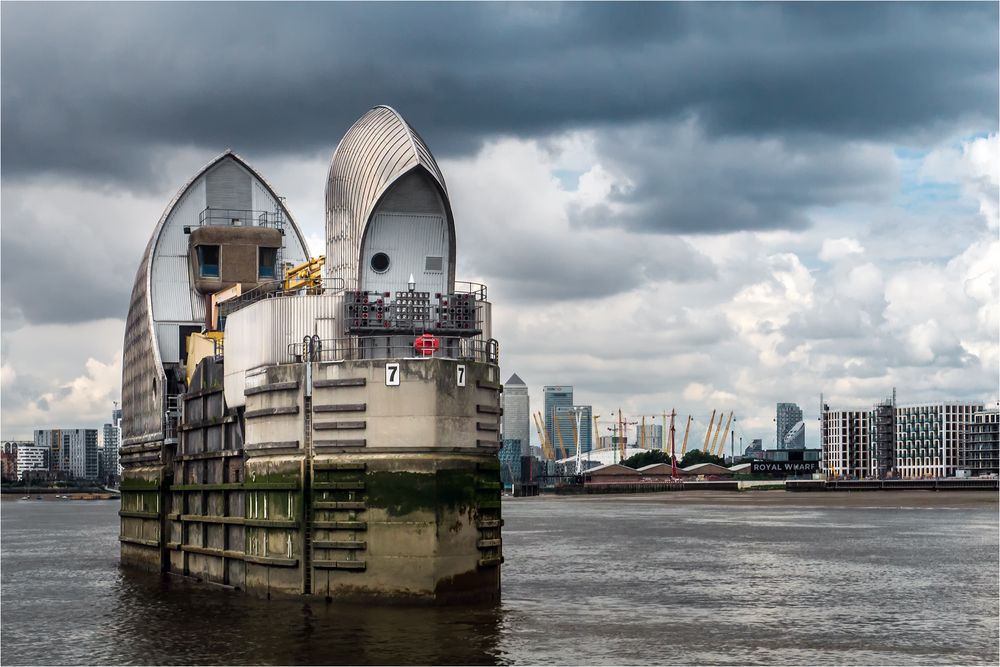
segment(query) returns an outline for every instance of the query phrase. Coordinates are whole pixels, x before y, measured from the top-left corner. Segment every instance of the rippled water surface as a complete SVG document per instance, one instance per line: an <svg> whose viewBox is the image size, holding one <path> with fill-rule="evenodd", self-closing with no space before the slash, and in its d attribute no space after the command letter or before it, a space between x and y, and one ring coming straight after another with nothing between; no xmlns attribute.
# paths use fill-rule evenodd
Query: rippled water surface
<svg viewBox="0 0 1000 667"><path fill-rule="evenodd" d="M998 519L996 502L893 506L880 494L871 494L870 507L817 505L811 498L722 506L712 501L676 503L650 497L521 499L505 501L503 603L496 607L465 609L351 607L271 601L124 573L117 567L117 502L3 501L0 660L4 664L511 664L996 664L998 660Z"/></svg>

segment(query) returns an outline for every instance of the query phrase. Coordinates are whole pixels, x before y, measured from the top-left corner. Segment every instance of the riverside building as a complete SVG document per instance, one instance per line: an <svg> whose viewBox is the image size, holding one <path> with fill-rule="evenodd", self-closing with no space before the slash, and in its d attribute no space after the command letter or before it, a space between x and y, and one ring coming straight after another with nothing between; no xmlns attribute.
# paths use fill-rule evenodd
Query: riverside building
<svg viewBox="0 0 1000 667"><path fill-rule="evenodd" d="M950 477L967 464L968 448L973 430L974 415L983 410L981 404L965 402L949 402L912 406L896 406L894 397L879 403L869 410L847 410L835 411L824 405L821 437L825 472L832 477L899 477L903 478Z"/></svg>
<svg viewBox="0 0 1000 667"><path fill-rule="evenodd" d="M102 465L104 481L115 484L120 476L121 470L119 456L121 433L121 409L116 407L112 412L112 421L103 425L103 438Z"/></svg>
<svg viewBox="0 0 1000 667"><path fill-rule="evenodd" d="M872 475L872 458L870 434L871 413L866 410L823 411L821 426L822 459L829 476L841 478L863 478Z"/></svg>
<svg viewBox="0 0 1000 667"><path fill-rule="evenodd" d="M1000 473L1000 410L994 408L977 411L973 414L971 427L967 430L967 438L963 456L962 467L974 475L995 474Z"/></svg>
<svg viewBox="0 0 1000 667"><path fill-rule="evenodd" d="M49 467L49 456L50 452L47 448L31 443L20 444L17 450L17 471L16 476L19 481L24 480L26 475L30 476L32 472L48 471Z"/></svg>
<svg viewBox="0 0 1000 667"><path fill-rule="evenodd" d="M126 327L122 406L121 556L123 564L195 578L261 594L414 601L495 600L499 597L501 546L499 441L501 412L498 343L491 338L491 308L484 285L456 281L456 224L443 175L425 142L395 110L382 106L369 110L348 130L333 153L326 186L326 252L324 258L307 258L305 240L282 199L243 159L228 151L209 163L181 188L156 225L136 276Z"/></svg>
<svg viewBox="0 0 1000 667"><path fill-rule="evenodd" d="M65 475L73 479L97 480L99 476L99 462L98 433L96 429L36 429L34 433L34 445L48 450L48 469Z"/></svg>
<svg viewBox="0 0 1000 667"><path fill-rule="evenodd" d="M895 463L900 476L905 478L922 477L941 477L954 476L961 463L962 454L975 412L982 410L982 404L953 402L896 408L896 422Z"/></svg>

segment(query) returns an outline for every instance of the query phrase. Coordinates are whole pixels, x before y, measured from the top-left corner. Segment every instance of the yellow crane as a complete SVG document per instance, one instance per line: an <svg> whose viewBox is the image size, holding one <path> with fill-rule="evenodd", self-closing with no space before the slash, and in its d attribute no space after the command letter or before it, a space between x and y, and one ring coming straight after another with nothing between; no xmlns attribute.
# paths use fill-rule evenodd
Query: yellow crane
<svg viewBox="0 0 1000 667"><path fill-rule="evenodd" d="M681 454L681 458L683 458L686 452L691 423L692 423L692 416L689 415L686 427L683 441Z"/></svg>
<svg viewBox="0 0 1000 667"><path fill-rule="evenodd" d="M706 433L702 450L703 452L708 453L708 446L711 433L714 423L716 411L714 408L710 420L707 432Z"/></svg>
<svg viewBox="0 0 1000 667"><path fill-rule="evenodd" d="M724 451L725 441L728 436L730 428L731 423L734 415L732 411L731 411L727 420L725 428L723 432L721 440L717 449L713 452L715 456L722 456ZM720 416L720 424L721 422L721 414Z"/></svg>
<svg viewBox="0 0 1000 667"><path fill-rule="evenodd" d="M310 259L303 263L288 269L285 273L283 286L284 290L313 289L318 289L322 287L322 272L325 261L325 256L320 256L315 258Z"/></svg>
<svg viewBox="0 0 1000 667"><path fill-rule="evenodd" d="M708 453L712 454L716 449L717 444L722 427L723 418L723 414L719 413L719 418L711 444Z"/></svg>
<svg viewBox="0 0 1000 667"><path fill-rule="evenodd" d="M535 413L537 414L532 414L538 434L539 434L540 442L543 452L543 454L547 460L554 460L555 456L550 443L549 442L546 435L543 422L541 419L541 413Z"/></svg>

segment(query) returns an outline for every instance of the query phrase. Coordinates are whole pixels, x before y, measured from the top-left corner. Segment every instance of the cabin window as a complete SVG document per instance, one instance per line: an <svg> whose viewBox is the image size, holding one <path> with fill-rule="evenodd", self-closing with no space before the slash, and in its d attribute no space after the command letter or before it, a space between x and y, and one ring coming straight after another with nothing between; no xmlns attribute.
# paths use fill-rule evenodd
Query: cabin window
<svg viewBox="0 0 1000 667"><path fill-rule="evenodd" d="M370 261L370 265L373 271L380 273L384 273L389 269L390 263L389 256L383 252L378 252L373 255Z"/></svg>
<svg viewBox="0 0 1000 667"><path fill-rule="evenodd" d="M258 279L272 279L276 278L277 248L260 247L258 250L259 263L258 261Z"/></svg>
<svg viewBox="0 0 1000 667"><path fill-rule="evenodd" d="M200 276L203 277L219 277L219 253L220 247L217 245L198 245L197 248Z"/></svg>

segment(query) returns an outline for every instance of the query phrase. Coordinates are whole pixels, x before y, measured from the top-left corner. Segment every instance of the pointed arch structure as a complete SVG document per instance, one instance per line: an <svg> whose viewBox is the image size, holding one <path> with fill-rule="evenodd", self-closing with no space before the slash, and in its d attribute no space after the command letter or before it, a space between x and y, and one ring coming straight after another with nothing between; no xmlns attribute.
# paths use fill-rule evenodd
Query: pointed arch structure
<svg viewBox="0 0 1000 667"><path fill-rule="evenodd" d="M396 204L408 209L419 209L442 214L446 221L447 245L450 257L446 259L448 292L455 283L455 223L445 180L431 152L422 138L397 111L388 106L380 105L369 110L352 126L338 144L331 161L326 190L326 264L328 281L349 289L358 289L363 262L362 249L370 225L378 211ZM438 201L427 201L427 191L436 192Z"/></svg>
<svg viewBox="0 0 1000 667"><path fill-rule="evenodd" d="M163 441L165 436L165 413L170 392L166 367L178 360L184 327L198 327L205 322L206 298L195 289L189 258L188 237L191 228L205 223L205 212L212 209L264 214L283 223L282 250L284 260L299 263L308 257L306 241L289 210L267 181L239 155L228 149L209 162L181 187L168 204L156 225L139 264L132 290L124 337L122 389L122 445L126 447ZM260 222L249 217L240 223L252 226Z"/></svg>

